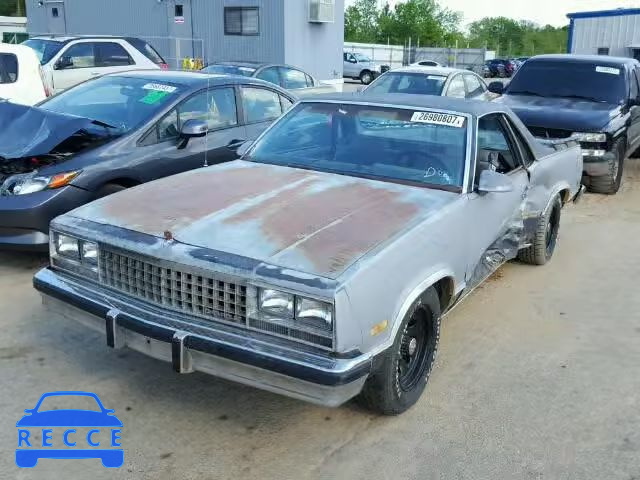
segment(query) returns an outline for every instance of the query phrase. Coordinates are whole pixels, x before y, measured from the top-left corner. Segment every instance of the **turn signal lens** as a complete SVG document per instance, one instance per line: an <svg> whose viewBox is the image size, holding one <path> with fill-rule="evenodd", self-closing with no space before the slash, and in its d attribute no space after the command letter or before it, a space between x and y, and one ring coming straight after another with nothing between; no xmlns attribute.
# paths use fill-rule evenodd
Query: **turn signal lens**
<svg viewBox="0 0 640 480"><path fill-rule="evenodd" d="M49 180L48 188L53 189L60 188L67 185L75 178L79 175L80 171L74 171L72 172L68 172L57 174L51 177L50 182Z"/></svg>

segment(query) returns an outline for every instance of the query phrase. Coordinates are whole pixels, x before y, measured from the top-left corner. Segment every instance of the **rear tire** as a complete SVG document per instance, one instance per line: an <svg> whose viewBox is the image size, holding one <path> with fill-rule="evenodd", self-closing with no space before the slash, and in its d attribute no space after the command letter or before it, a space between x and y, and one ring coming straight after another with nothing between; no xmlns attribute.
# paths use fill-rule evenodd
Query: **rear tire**
<svg viewBox="0 0 640 480"><path fill-rule="evenodd" d="M616 153L613 158L608 163L608 175L589 177L589 184L588 188L590 192L611 195L615 194L619 191L622 181L623 170L626 148L624 139L620 139L615 142L612 150Z"/></svg>
<svg viewBox="0 0 640 480"><path fill-rule="evenodd" d="M373 74L369 71L363 71L360 75L360 79L361 83L365 85L369 85L373 80Z"/></svg>
<svg viewBox="0 0 640 480"><path fill-rule="evenodd" d="M385 415L397 415L404 412L416 403L425 389L435 362L439 340L441 318L440 301L436 291L432 286L411 306L401 324L393 344L379 359L374 371L368 379L359 398L360 402L370 410Z"/></svg>
<svg viewBox="0 0 640 480"><path fill-rule="evenodd" d="M546 213L539 218L533 242L531 246L518 252L518 259L525 263L533 265L544 265L552 258L557 242L560 224L562 205L561 197L558 194L553 200L550 207Z"/></svg>

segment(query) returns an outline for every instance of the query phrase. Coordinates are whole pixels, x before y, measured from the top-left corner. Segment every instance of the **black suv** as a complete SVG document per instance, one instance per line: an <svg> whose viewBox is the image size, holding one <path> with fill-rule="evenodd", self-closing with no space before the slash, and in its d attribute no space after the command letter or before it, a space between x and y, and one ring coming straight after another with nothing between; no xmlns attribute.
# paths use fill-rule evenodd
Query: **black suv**
<svg viewBox="0 0 640 480"><path fill-rule="evenodd" d="M495 82L489 86L490 91L504 95L497 100L511 107L535 136L548 139L566 139L571 137L580 142L583 149L584 169L583 183L593 192L615 194L620 188L625 158L640 148L640 64L636 59L602 56L544 55L529 59L520 69L508 86Z"/></svg>

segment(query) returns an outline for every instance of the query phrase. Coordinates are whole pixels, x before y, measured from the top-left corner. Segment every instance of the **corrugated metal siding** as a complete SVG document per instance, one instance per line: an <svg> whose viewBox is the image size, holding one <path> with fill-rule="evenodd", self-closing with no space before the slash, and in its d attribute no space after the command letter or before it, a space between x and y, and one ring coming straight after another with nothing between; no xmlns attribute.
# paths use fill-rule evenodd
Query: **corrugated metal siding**
<svg viewBox="0 0 640 480"><path fill-rule="evenodd" d="M572 52L578 54L596 54L599 48L606 47L610 48L610 55L627 57L632 55L631 49L627 48L631 45L640 45L640 15L628 15L626 16L619 16L576 19L574 25L573 48Z"/></svg>
<svg viewBox="0 0 640 480"><path fill-rule="evenodd" d="M285 62L299 67L321 80L341 79L343 67L344 24L344 0L335 0L335 23L318 24L308 22L308 0L285 0L285 21L286 25L285 38Z"/></svg>
<svg viewBox="0 0 640 480"><path fill-rule="evenodd" d="M227 60L234 60L282 63L284 59L284 5L283 0L193 0L192 6L193 12L194 37L203 39L205 44L205 56L208 62ZM224 7L259 7L260 35L256 36L236 36L224 34Z"/></svg>

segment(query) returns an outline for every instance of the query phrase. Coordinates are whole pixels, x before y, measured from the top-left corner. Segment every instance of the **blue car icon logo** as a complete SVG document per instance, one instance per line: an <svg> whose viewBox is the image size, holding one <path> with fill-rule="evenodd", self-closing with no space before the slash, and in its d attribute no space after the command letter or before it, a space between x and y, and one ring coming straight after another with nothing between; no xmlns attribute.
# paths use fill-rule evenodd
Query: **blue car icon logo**
<svg viewBox="0 0 640 480"><path fill-rule="evenodd" d="M100 459L105 468L120 468L124 462L124 454L121 445L121 429L123 424L114 414L114 410L106 409L95 393L72 391L44 393L34 408L25 410L26 415L17 422L18 434L18 447L16 451L16 465L21 468L31 468L36 466L39 459ZM90 409L81 409L49 408L54 401L66 404L79 401L89 405Z"/></svg>

